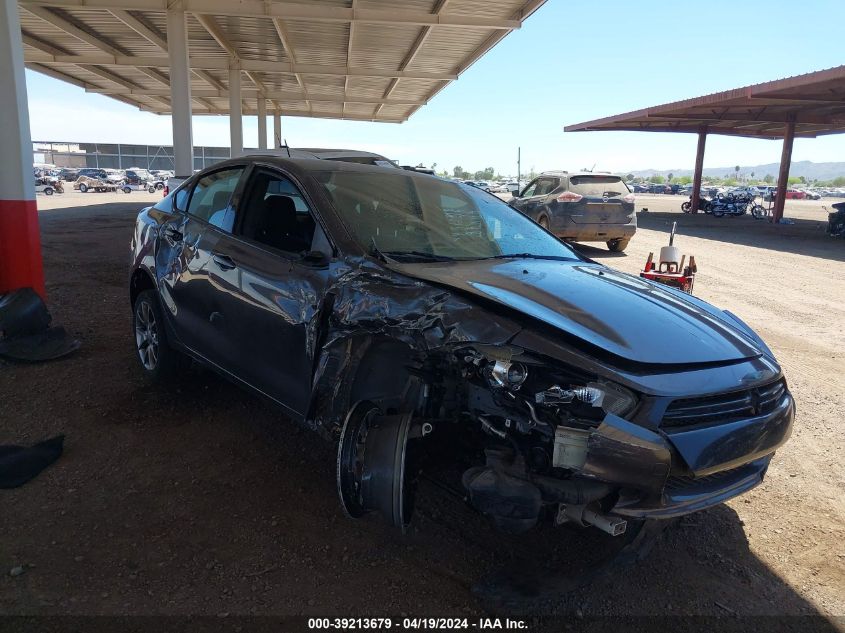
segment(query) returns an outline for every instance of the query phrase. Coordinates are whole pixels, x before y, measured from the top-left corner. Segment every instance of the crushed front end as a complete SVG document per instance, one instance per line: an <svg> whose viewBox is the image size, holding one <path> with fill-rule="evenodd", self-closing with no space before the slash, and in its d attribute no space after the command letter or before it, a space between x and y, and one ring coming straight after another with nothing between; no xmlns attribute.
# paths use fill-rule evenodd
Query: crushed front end
<svg viewBox="0 0 845 633"><path fill-rule="evenodd" d="M547 517L558 523L570 521L595 526L615 536L625 530L625 519L669 518L704 509L723 502L760 484L775 450L789 438L794 416L794 402L776 365L762 356L723 366L634 373L621 371L613 380L602 374L565 368L558 363L515 348L491 350L472 348L463 351L467 397L465 413L474 419L484 436L485 463L467 469L462 479L471 503L506 531L524 531Z"/></svg>
<svg viewBox="0 0 845 633"><path fill-rule="evenodd" d="M371 416L364 434L357 422L345 425L338 465L342 501L352 517L375 509L401 528L408 524L413 503L412 471L442 467L456 475L451 482L470 504L506 533L522 533L543 521L594 526L612 535L624 533L628 519L665 519L708 508L743 493L760 484L774 452L790 437L795 405L777 365L765 357L719 366L647 373L618 372L611 381L607 368L575 369L514 345L464 345L426 356L414 372L425 381L423 404L411 415L382 414L371 402L365 414Z"/></svg>

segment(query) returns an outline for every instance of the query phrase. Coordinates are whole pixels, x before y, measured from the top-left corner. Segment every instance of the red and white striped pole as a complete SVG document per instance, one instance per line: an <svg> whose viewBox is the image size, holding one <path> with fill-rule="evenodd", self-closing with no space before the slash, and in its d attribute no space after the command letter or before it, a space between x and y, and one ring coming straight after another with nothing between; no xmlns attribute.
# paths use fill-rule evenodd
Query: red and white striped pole
<svg viewBox="0 0 845 633"><path fill-rule="evenodd" d="M0 94L0 150L4 154L0 171L0 294L22 287L32 287L44 298L45 292L38 220L32 166L32 147L29 124L22 44L17 0L0 0Z"/></svg>

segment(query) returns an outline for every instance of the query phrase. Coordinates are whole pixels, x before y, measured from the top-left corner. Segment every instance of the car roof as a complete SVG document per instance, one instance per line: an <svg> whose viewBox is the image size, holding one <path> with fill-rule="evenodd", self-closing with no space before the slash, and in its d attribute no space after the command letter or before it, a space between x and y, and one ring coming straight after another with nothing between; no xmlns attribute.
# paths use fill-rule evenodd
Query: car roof
<svg viewBox="0 0 845 633"><path fill-rule="evenodd" d="M604 177L609 176L618 177L621 181L621 176L616 176L608 172L595 172L581 171L571 172L564 170L543 171L539 176L566 176L570 177L577 176L600 176Z"/></svg>
<svg viewBox="0 0 845 633"><path fill-rule="evenodd" d="M402 175L413 178L440 178L427 174L414 171L400 170L392 166L383 166L316 158L288 158L286 152L282 155L274 154L254 154L244 155L216 163L212 166L199 173L224 168L228 165L241 165L245 162L274 165L295 173L332 172L384 173L396 175Z"/></svg>
<svg viewBox="0 0 845 633"><path fill-rule="evenodd" d="M347 158L370 158L376 160L381 160L393 163L390 159L376 153L357 150L343 149L317 148L293 148L284 147L273 149L251 150L243 156L275 156L296 159L303 159L316 158L326 160L335 160Z"/></svg>

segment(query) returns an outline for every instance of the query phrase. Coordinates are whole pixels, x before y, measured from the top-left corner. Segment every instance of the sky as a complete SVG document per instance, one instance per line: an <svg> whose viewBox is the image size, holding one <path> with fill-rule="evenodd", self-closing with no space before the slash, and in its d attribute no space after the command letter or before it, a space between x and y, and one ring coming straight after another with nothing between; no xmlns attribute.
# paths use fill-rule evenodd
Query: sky
<svg viewBox="0 0 845 633"><path fill-rule="evenodd" d="M517 147L521 148L522 171L591 168L619 172L632 170L693 168L696 135L623 132L562 133L566 125L687 98L837 66L843 64L842 25L845 20L845 0L806 0L800 4L784 0L630 1L577 2L570 0L549 0L536 13L403 124L395 124L282 117L282 135L292 147L343 147L377 152L406 164L423 164L451 171L456 165L471 172L491 166L506 176L516 173ZM32 140L53 141L171 144L171 117L140 112L135 108L31 71L26 71ZM780 161L780 141L709 136L704 167L761 164ZM792 160L845 161L845 135L795 140ZM227 116L193 118L194 145L227 146L230 137ZM257 147L257 117L244 117L244 143Z"/></svg>

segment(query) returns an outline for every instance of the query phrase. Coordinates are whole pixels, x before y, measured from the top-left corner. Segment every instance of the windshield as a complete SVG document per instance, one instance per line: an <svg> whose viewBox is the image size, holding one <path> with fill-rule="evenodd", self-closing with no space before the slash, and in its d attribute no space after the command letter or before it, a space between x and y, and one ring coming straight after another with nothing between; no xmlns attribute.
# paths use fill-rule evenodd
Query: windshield
<svg viewBox="0 0 845 633"><path fill-rule="evenodd" d="M348 229L362 248L369 253L375 250L388 256L426 259L478 259L513 256L557 258L577 261L582 259L567 246L543 230L532 221L494 196L473 187L436 178L418 177L396 173L325 171L314 174L327 193Z"/></svg>

